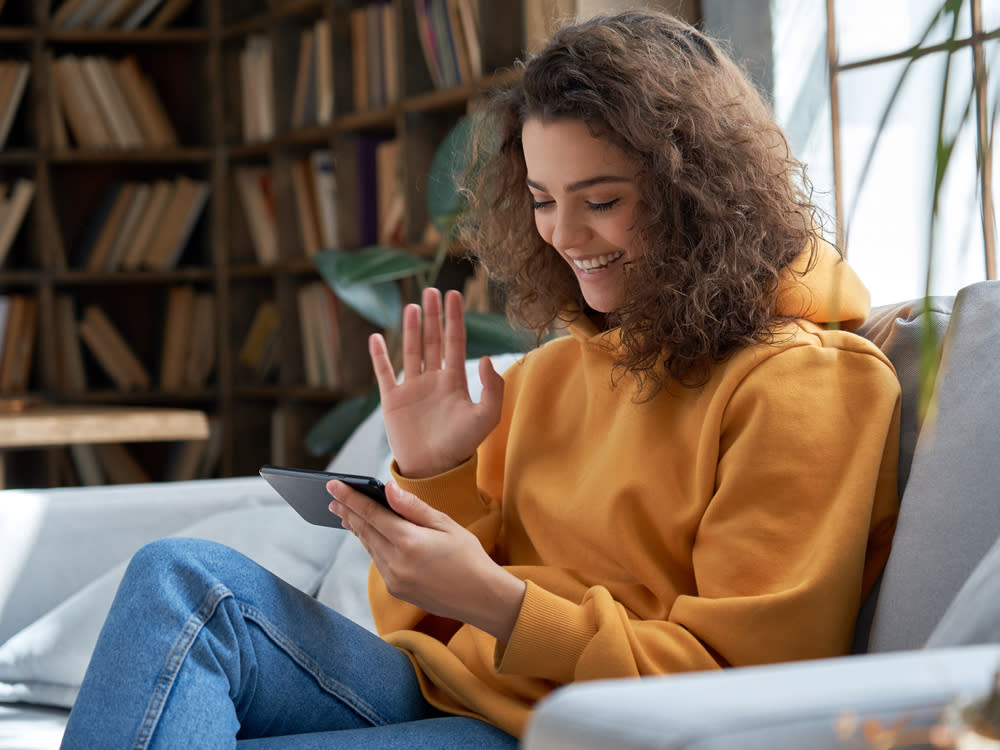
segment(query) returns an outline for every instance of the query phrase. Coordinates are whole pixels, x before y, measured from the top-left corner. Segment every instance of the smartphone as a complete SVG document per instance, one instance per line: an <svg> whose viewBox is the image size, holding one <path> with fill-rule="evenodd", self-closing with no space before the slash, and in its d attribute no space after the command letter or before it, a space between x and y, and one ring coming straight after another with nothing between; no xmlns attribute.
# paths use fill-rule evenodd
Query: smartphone
<svg viewBox="0 0 1000 750"><path fill-rule="evenodd" d="M331 512L328 507L333 497L326 491L326 483L332 479L341 481L371 498L388 508L384 484L374 477L267 465L260 468L260 474L277 492L302 518L312 524L334 528L342 528L340 518Z"/></svg>

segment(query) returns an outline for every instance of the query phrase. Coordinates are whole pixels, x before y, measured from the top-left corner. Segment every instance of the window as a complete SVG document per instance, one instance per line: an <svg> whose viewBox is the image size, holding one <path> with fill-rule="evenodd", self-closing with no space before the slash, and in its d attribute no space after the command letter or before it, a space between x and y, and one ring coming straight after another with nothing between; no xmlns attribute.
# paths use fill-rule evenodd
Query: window
<svg viewBox="0 0 1000 750"><path fill-rule="evenodd" d="M1000 1L984 0L827 0L825 10L818 0L772 0L775 111L798 155L807 163L820 205L838 218L844 234L838 238L851 263L871 290L874 305L931 294L952 294L967 283L997 277L995 208L992 193L1000 168L990 146L1000 119L1000 75L995 70L1000 57ZM932 241L932 220L939 121L943 143L954 143L940 191ZM981 180L977 167L977 149L983 149L986 168Z"/></svg>

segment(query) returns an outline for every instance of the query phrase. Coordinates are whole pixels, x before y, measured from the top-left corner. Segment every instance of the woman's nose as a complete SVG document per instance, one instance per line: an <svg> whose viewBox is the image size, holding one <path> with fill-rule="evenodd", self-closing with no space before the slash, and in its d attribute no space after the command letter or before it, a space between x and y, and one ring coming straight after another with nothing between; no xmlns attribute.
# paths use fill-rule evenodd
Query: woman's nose
<svg viewBox="0 0 1000 750"><path fill-rule="evenodd" d="M585 244L589 236L589 232L586 223L575 211L564 210L557 212L553 226L551 241L552 246L558 250L566 250L579 247Z"/></svg>

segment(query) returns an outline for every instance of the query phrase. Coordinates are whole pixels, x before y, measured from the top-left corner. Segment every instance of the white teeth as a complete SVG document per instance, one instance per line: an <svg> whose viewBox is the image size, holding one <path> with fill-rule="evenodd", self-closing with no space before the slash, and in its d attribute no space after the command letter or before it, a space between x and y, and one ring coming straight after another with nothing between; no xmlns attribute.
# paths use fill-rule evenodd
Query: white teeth
<svg viewBox="0 0 1000 750"><path fill-rule="evenodd" d="M623 256L625 252L617 251L616 252L591 258L580 260L573 259L574 265L581 270L586 271L594 271L602 269L611 263Z"/></svg>

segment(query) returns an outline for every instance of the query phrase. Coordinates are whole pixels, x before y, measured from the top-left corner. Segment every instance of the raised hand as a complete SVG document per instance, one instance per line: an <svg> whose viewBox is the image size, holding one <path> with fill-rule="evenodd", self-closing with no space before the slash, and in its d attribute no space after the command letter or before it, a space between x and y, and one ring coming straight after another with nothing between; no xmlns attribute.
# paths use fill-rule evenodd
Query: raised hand
<svg viewBox="0 0 1000 750"><path fill-rule="evenodd" d="M461 293L451 290L445 295L442 316L442 297L437 289L426 289L423 294L422 308L414 303L404 308L402 332L403 381L397 384L384 339L379 333L369 338L369 350L380 393L387 436L399 469L404 476L418 478L436 475L454 468L469 458L499 421L503 392L503 381L486 356L479 363L479 373L483 386L480 403L473 402L469 395L465 369L466 347L464 317Z"/></svg>

